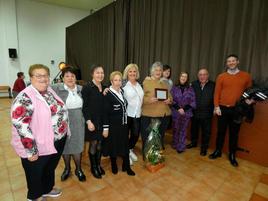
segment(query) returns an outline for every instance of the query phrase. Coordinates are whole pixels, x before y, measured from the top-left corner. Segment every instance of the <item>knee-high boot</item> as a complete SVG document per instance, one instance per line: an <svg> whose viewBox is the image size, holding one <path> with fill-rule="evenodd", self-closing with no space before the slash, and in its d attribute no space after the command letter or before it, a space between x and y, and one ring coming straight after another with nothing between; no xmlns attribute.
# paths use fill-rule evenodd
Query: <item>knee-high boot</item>
<svg viewBox="0 0 268 201"><path fill-rule="evenodd" d="M113 174L117 174L118 173L118 169L116 161L116 157L110 157L111 163L112 172Z"/></svg>
<svg viewBox="0 0 268 201"><path fill-rule="evenodd" d="M128 155L123 157L122 171L125 172L126 171L128 175L133 176L135 175L135 172L130 168L130 164L129 157Z"/></svg>
<svg viewBox="0 0 268 201"><path fill-rule="evenodd" d="M91 172L94 177L99 179L102 178L102 177L97 168L96 158L96 154L92 155L94 154L89 153L89 155L91 166Z"/></svg>
<svg viewBox="0 0 268 201"><path fill-rule="evenodd" d="M105 175L105 172L101 166L101 152L102 151L98 150L97 149L96 158L97 169L101 175Z"/></svg>

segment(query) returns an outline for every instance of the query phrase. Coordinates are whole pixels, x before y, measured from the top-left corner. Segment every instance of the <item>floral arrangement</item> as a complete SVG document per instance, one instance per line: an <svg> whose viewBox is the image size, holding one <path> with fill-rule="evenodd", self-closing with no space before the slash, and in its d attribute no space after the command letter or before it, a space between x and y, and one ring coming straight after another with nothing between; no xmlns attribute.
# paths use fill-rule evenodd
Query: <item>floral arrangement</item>
<svg viewBox="0 0 268 201"><path fill-rule="evenodd" d="M148 128L150 131L149 135L146 142L145 141L144 150L145 162L149 163L151 165L156 165L164 162L164 157L162 153L162 149L161 138L159 131L159 127L161 123L158 119L152 119L150 124Z"/></svg>

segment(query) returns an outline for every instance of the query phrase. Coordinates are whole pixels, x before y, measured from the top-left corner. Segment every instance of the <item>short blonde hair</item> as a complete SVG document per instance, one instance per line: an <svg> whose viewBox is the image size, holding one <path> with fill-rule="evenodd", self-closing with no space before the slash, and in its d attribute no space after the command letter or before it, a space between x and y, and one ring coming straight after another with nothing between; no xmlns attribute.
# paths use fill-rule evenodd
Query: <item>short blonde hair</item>
<svg viewBox="0 0 268 201"><path fill-rule="evenodd" d="M139 79L140 77L139 69L137 65L138 64L131 63L127 65L124 70L123 75L123 79L127 79L129 70L133 68L136 70L136 79Z"/></svg>
<svg viewBox="0 0 268 201"><path fill-rule="evenodd" d="M50 77L50 71L48 67L42 64L34 64L30 66L28 72L29 76L31 77L34 75L32 74L34 70L39 69L44 69Z"/></svg>
<svg viewBox="0 0 268 201"><path fill-rule="evenodd" d="M122 80L122 73L119 71L113 71L110 75L110 81L112 81L116 75L119 75L121 78Z"/></svg>

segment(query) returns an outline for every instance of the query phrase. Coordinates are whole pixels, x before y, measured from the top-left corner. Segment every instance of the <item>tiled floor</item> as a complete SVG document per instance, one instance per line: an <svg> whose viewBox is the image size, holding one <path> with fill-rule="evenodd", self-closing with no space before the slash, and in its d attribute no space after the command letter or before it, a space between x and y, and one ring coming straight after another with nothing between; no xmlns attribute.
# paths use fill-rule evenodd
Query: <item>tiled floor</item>
<svg viewBox="0 0 268 201"><path fill-rule="evenodd" d="M166 148L165 152L166 160L164 168L155 173L151 173L146 170L139 153L139 161L134 164L133 169L136 173L136 177L130 177L120 171L118 175L111 174L109 159L103 159L102 163L107 174L101 179L96 179L92 177L89 171L87 158L83 157L83 168L88 180L83 183L79 182L73 174L66 182L60 182L60 176L63 169L63 162L61 161L56 172L57 177L56 181L56 185L64 190L62 196L58 198L49 200L86 201L162 201L166 200L171 201L268 201L268 168L240 159L239 162L240 166L237 169L231 166L225 156L214 161L209 160L207 157L200 157L198 149L188 150L184 153L179 155L170 146L170 136L168 136ZM19 158L15 154L10 145L10 121L9 116L10 104L11 100L2 98L0 101L0 170L0 201L22 201L26 200L26 186L24 174ZM134 152L140 153L140 142Z"/></svg>

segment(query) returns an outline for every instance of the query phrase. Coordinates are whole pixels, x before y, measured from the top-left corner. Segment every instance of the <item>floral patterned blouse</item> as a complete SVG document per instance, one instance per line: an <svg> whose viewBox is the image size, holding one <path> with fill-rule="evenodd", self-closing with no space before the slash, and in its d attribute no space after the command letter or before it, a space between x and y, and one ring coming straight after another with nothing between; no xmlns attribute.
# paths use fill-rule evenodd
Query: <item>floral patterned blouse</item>
<svg viewBox="0 0 268 201"><path fill-rule="evenodd" d="M38 153L37 146L32 133L30 126L31 121L31 117L34 111L33 105L31 100L25 92L17 96L13 104L14 111L12 113L12 123L16 129L18 133L21 138L21 141L28 155L34 155ZM51 116L53 129L54 133L54 141L60 140L67 134L68 124L68 115L67 110L63 103L59 101L55 98L51 92L47 92L45 93L40 93L50 108L51 112Z"/></svg>

